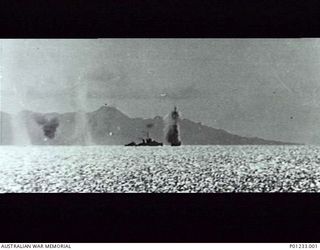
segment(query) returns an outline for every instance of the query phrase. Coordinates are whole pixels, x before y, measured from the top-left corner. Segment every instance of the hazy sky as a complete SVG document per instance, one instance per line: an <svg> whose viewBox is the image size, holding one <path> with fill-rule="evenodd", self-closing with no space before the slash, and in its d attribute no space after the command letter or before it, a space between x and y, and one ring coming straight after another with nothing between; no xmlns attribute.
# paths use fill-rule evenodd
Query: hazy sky
<svg viewBox="0 0 320 250"><path fill-rule="evenodd" d="M320 39L96 39L56 40L28 39L26 40L0 40L1 91L0 96L1 111L13 113L26 109L41 112L65 112L81 110L96 110L105 103L113 105L131 117L151 117L167 114L176 104L184 117L217 128L221 128L236 134L288 141L294 141L320 144Z"/></svg>

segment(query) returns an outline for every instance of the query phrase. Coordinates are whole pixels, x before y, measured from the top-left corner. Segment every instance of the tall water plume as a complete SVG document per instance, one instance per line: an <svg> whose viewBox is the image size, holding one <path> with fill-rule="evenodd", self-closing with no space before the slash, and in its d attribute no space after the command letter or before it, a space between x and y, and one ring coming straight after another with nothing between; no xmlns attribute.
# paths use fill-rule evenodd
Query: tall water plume
<svg viewBox="0 0 320 250"><path fill-rule="evenodd" d="M86 145L92 145L93 143L89 125L88 118L86 110L88 105L87 99L88 89L88 84L86 81L82 81L82 80L81 76L80 78L79 76L77 85L74 87L77 110L75 119L76 123L75 133L77 137L79 143Z"/></svg>
<svg viewBox="0 0 320 250"><path fill-rule="evenodd" d="M179 123L180 119L180 115L175 106L174 109L171 113L166 116L164 120L165 122L165 129L164 127L166 141L172 146L179 146L181 145L180 132Z"/></svg>
<svg viewBox="0 0 320 250"><path fill-rule="evenodd" d="M12 116L12 123L13 129L12 127L13 139L13 144L16 145L30 145L32 144L28 130L27 122L27 118L25 114L25 112L19 112L19 113ZM24 93L23 89L18 90L16 84L13 84L13 88L14 92L17 102L17 104L19 104L21 110L23 110L26 106L25 102L24 101Z"/></svg>

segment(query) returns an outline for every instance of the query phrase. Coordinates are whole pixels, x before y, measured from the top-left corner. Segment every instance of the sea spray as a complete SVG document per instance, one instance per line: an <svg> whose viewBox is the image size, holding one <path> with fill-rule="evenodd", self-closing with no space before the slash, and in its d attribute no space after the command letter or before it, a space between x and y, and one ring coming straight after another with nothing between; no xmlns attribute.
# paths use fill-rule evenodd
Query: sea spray
<svg viewBox="0 0 320 250"><path fill-rule="evenodd" d="M19 113L13 116L12 124L13 128L13 144L18 145L32 145L31 140L27 126L25 114L26 113L20 112ZM16 105L17 103L22 110L26 105L25 101L26 97L26 92L25 88L19 88L16 83L12 84L15 97L17 101Z"/></svg>
<svg viewBox="0 0 320 250"><path fill-rule="evenodd" d="M28 130L25 116L24 115L22 112L19 113L13 116L12 121L13 140L13 144L16 145L32 145Z"/></svg>
<svg viewBox="0 0 320 250"><path fill-rule="evenodd" d="M78 142L85 145L92 145L92 138L88 122L88 117L86 111L87 105L88 83L83 81L82 82L82 77L80 77L79 76L77 85L75 87L76 99L76 103L78 110L76 117L76 128L75 132L78 139Z"/></svg>

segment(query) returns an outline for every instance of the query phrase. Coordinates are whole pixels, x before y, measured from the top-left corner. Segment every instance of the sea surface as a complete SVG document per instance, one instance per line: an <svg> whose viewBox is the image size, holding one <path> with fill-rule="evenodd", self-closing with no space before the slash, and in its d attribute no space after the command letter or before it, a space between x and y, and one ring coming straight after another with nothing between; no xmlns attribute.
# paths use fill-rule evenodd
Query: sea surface
<svg viewBox="0 0 320 250"><path fill-rule="evenodd" d="M129 192L266 192L320 192L320 146L225 146L137 147L111 146L0 146L0 192L54 192L114 192L118 193Z"/></svg>

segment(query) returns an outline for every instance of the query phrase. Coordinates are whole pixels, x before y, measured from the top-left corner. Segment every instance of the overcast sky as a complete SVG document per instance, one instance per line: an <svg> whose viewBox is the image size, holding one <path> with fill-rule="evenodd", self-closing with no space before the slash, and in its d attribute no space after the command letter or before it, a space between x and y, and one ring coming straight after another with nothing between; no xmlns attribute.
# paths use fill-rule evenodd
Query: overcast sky
<svg viewBox="0 0 320 250"><path fill-rule="evenodd" d="M269 139L320 144L320 39L121 39L57 40L29 39L27 40L0 40L1 49L0 53L1 75L0 110L15 113L25 109L40 112L66 112L84 110L95 110L106 103L113 105L131 117L152 117L167 114L176 104L184 117L217 128L221 128L233 133L246 136L256 136Z"/></svg>

